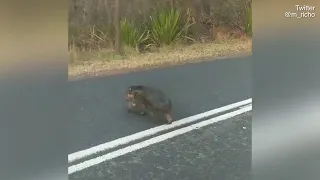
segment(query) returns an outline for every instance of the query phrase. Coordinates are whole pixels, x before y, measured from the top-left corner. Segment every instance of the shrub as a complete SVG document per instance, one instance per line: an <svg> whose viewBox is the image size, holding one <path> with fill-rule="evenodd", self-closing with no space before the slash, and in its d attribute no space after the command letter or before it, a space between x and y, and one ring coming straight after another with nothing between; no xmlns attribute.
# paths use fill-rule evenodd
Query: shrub
<svg viewBox="0 0 320 180"><path fill-rule="evenodd" d="M182 17L182 13L179 9L171 8L159 8L155 10L155 11L152 16L151 14L149 25L150 31L150 39L151 43L157 46L165 45L169 45L177 41L183 39L187 38L191 38L187 36L187 30L190 26L191 25L186 22L184 22Z"/></svg>
<svg viewBox="0 0 320 180"><path fill-rule="evenodd" d="M140 49L148 39L149 37L149 31L147 30L145 30L141 27L136 26L134 22L126 19L123 19L121 22L121 29L122 41L128 46L135 49L136 49L139 53Z"/></svg>
<svg viewBox="0 0 320 180"><path fill-rule="evenodd" d="M109 34L111 34L107 27L103 27L101 26L99 27L93 26L89 28L75 28L69 27L69 47L70 49L73 45L81 49L91 50L95 49L106 48L112 46L112 39Z"/></svg>

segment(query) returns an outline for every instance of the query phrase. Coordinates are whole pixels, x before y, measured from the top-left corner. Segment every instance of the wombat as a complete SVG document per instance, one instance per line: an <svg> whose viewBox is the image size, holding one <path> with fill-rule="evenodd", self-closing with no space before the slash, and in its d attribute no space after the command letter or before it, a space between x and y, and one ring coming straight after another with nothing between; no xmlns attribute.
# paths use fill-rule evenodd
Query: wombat
<svg viewBox="0 0 320 180"><path fill-rule="evenodd" d="M138 97L139 99L139 94L136 92L132 91L128 89L126 96L127 106L127 110L130 112L142 115L146 115L147 113L147 111L145 107L139 103Z"/></svg>
<svg viewBox="0 0 320 180"><path fill-rule="evenodd" d="M171 101L161 90L146 86L138 85L136 86L132 86L128 87L126 95L127 104L128 106L128 110L131 112L136 112L142 114L148 114L153 117L154 117L160 114L164 116L167 121L168 124L171 124L173 120L171 115L172 107L172 103Z"/></svg>

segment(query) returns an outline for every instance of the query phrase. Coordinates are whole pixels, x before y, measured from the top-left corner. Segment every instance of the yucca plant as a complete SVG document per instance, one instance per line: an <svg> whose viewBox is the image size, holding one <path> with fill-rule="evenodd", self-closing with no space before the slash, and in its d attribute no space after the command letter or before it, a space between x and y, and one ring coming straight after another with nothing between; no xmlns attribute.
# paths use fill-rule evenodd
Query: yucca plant
<svg viewBox="0 0 320 180"><path fill-rule="evenodd" d="M121 33L123 42L128 46L135 49L139 52L141 47L148 39L149 32L148 30L144 30L140 27L135 25L135 23L126 19L123 19L121 22Z"/></svg>
<svg viewBox="0 0 320 180"><path fill-rule="evenodd" d="M183 38L189 38L186 33L188 28L190 27L190 24L184 22L182 17L182 13L179 9L173 8L157 8L153 14L150 18L150 22L149 26L150 30L150 37L151 43L158 46L163 45L169 45Z"/></svg>

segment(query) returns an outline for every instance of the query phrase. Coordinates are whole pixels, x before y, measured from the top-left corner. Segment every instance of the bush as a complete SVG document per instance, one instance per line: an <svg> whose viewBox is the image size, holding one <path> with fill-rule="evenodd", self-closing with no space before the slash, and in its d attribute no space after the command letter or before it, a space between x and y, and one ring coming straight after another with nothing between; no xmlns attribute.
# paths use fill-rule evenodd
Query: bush
<svg viewBox="0 0 320 180"><path fill-rule="evenodd" d="M130 21L126 19L125 19L121 21L121 29L122 41L128 46L135 49L139 52L140 52L140 49L149 38L149 32L146 28L145 31L142 27L138 27L133 21Z"/></svg>
<svg viewBox="0 0 320 180"><path fill-rule="evenodd" d="M187 36L187 31L191 24L184 22L182 17L182 13L179 9L171 8L157 8L153 14L150 18L149 26L150 30L150 39L151 43L157 46L165 45L169 45L180 40L185 39L189 39L191 38Z"/></svg>
<svg viewBox="0 0 320 180"><path fill-rule="evenodd" d="M185 42L190 40L195 41L191 38L200 39L196 37L204 33L208 40L212 34L212 27L230 27L230 29L240 29L250 35L252 34L252 17L251 0L231 0L225 1L221 0L212 2L208 0L204 3L205 7L211 7L198 12L194 8L194 3L179 0L179 8L166 7L163 5L156 6L155 10L151 8L152 3L143 7L136 5L136 9L128 9L127 4L122 6L122 11L121 32L123 44L132 48L139 52L142 48L144 49L152 45L157 47L166 45L170 45L179 41ZM78 8L70 8L69 29L69 47L76 47L80 49L92 49L111 48L114 44L114 28L112 24L112 14L105 9L101 1L88 4L79 2L90 2L87 0L73 1L72 7ZM81 16L83 12L79 10L81 6L91 12L85 15L87 16ZM197 22L195 27L202 27L196 28L190 27L192 22ZM92 8L97 10L92 12ZM95 17L100 17L100 19L95 19ZM135 11L140 8L143 10ZM123 17L127 17L131 20L129 20ZM138 4L133 2L129 3ZM194 32L188 32L190 30Z"/></svg>
<svg viewBox="0 0 320 180"><path fill-rule="evenodd" d="M113 45L113 40L111 37L112 32L111 28L109 28L105 26L92 26L94 27L86 28L87 27L81 28L77 28L69 27L69 42L68 44L69 48L73 46L83 49L90 50L102 48L107 48Z"/></svg>

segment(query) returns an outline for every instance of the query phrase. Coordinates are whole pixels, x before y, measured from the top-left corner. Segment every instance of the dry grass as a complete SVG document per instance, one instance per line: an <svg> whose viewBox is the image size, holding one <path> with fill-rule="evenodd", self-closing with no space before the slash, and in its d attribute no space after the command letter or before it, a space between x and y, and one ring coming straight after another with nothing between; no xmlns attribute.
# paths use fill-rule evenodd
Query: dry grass
<svg viewBox="0 0 320 180"><path fill-rule="evenodd" d="M150 68L162 66L182 64L210 60L223 56L244 55L252 54L252 38L244 36L234 39L227 38L224 36L220 36L216 42L204 44L199 43L188 46L176 46L174 47L157 49L156 52L150 52L142 54L135 53L134 51L125 51L126 55L122 58L117 60L112 56L112 51L108 50L100 50L83 52L72 49L70 51L71 60L69 66L69 76L73 77L76 76L97 76L101 74L112 74L121 72L125 72L133 70Z"/></svg>

